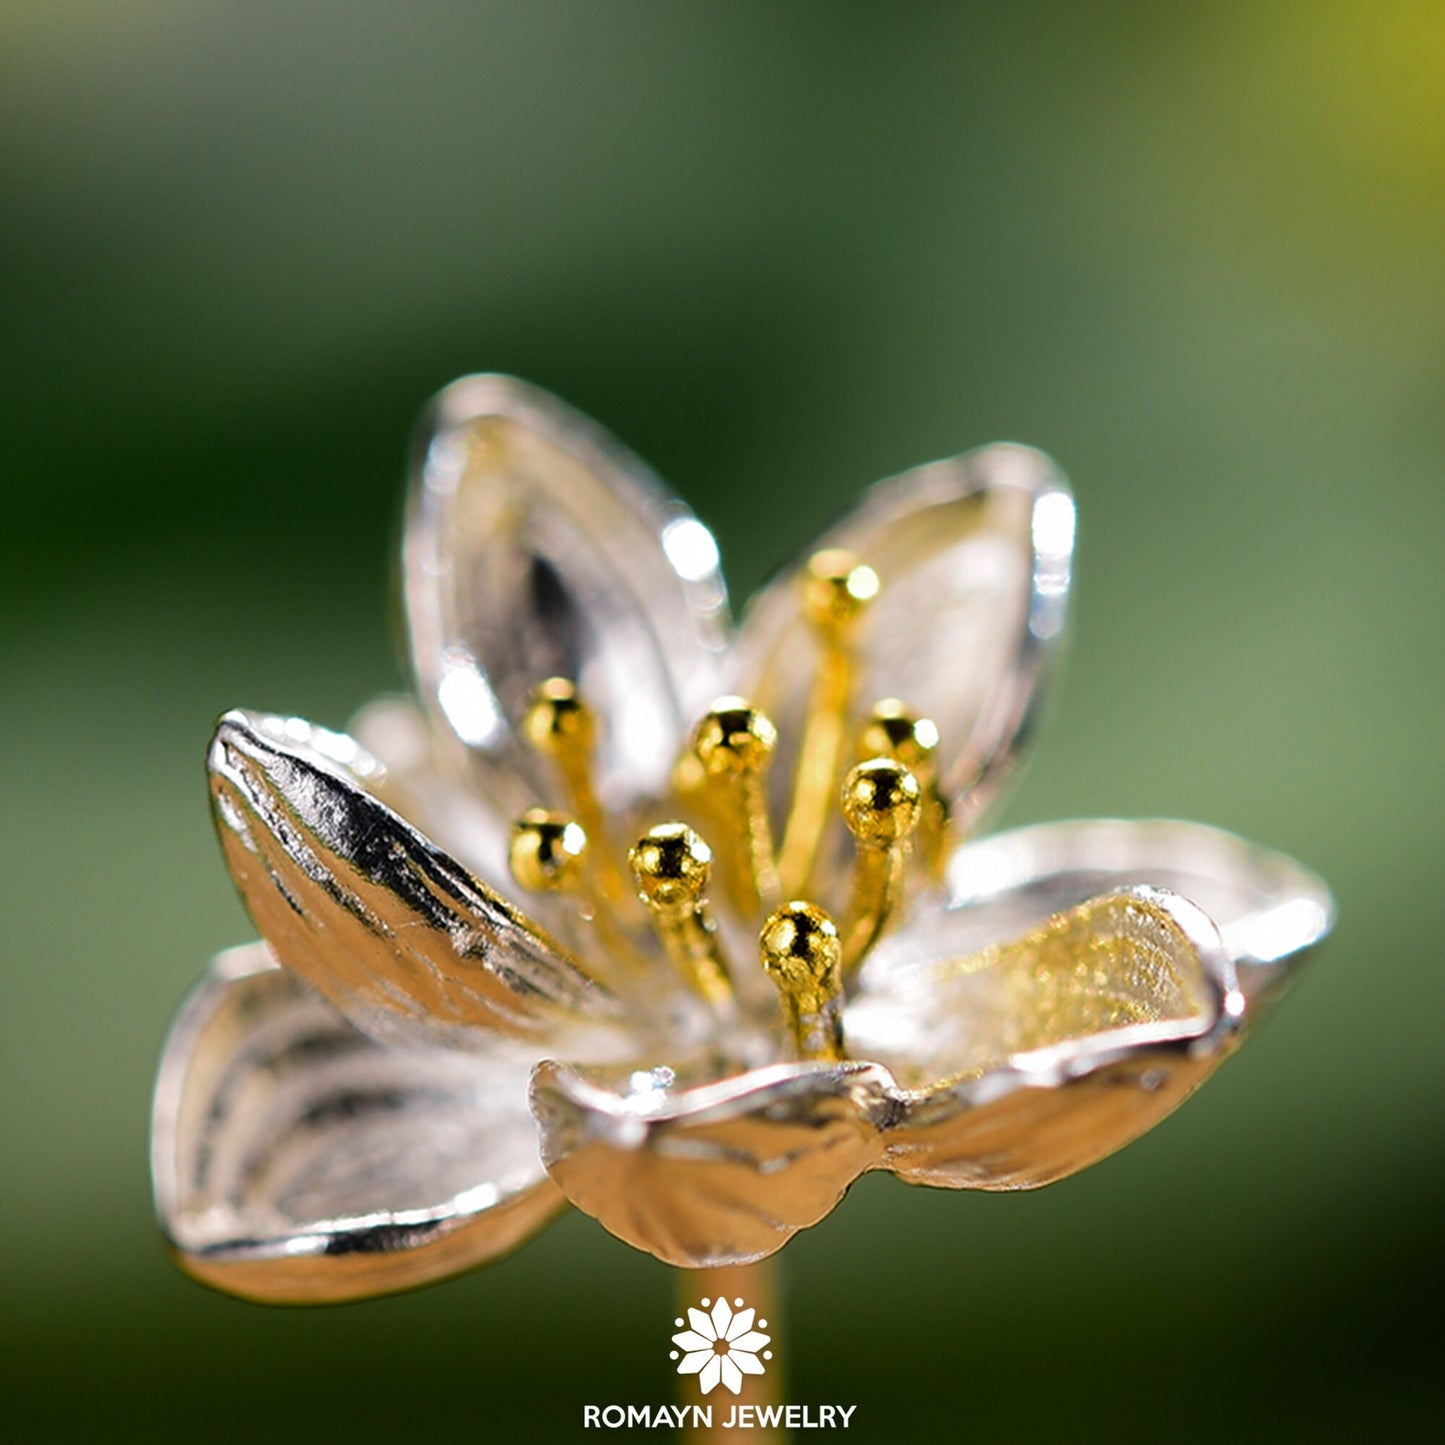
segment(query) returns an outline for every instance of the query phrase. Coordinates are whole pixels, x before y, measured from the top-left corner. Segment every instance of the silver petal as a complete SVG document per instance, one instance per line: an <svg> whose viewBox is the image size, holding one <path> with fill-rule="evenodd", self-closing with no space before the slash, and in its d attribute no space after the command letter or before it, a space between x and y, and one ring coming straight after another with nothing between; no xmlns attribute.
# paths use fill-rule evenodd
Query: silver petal
<svg viewBox="0 0 1445 1445"><path fill-rule="evenodd" d="M817 1222L831 1210L852 1182L881 1152L879 1129L892 1107L887 1072L870 1065L774 1065L692 1089L633 1093L614 1089L563 1066L544 1062L533 1075L532 1106L541 1130L543 1160L571 1203L599 1220L612 1234L674 1266L698 1267L754 1261L775 1252L796 1232Z"/></svg>
<svg viewBox="0 0 1445 1445"><path fill-rule="evenodd" d="M401 696L382 696L365 705L351 720L348 731L360 746L381 765L381 774L365 779L369 791L459 861L478 878L504 896L516 887L507 859L514 816L500 814L480 793L460 786L442 771L430 722L415 701ZM535 896L528 903L542 921L550 898Z"/></svg>
<svg viewBox="0 0 1445 1445"><path fill-rule="evenodd" d="M989 946L981 954L926 958L889 976L887 989L861 996L849 1016L855 1048L887 1057L906 1034L910 1049L897 1070L908 1090L888 1139L883 1165L911 1182L947 1187L1005 1190L1043 1186L1095 1162L1149 1129L1180 1103L1235 1046L1244 1005L1231 962L1211 921L1188 900L1159 890L1138 887L1086 901L1010 944Z"/></svg>
<svg viewBox="0 0 1445 1445"><path fill-rule="evenodd" d="M1065 911L1031 921L1027 931L977 946L971 925L955 909L908 932L866 976L845 1011L844 1027L850 1053L883 1063L905 1088L930 1089L991 1076L1022 1055L1033 1060L1056 1049L1112 1050L1126 1033L1131 1042L1201 1038L1221 1020L1226 996L1237 991L1237 979L1213 923L1193 904L1175 894L1136 885L1088 899Z"/></svg>
<svg viewBox="0 0 1445 1445"><path fill-rule="evenodd" d="M219 723L209 756L214 817L228 864L246 907L277 956L330 999L350 1021L377 1038L405 1040L440 1032L450 1043L483 1045L491 1032L553 1042L564 1036L581 1057L611 1056L624 1042L608 1025L623 1015L620 1003L529 921L364 789L358 776L316 746L320 732L301 721L233 711Z"/></svg>
<svg viewBox="0 0 1445 1445"><path fill-rule="evenodd" d="M1323 880L1286 855L1262 848L1224 830L1177 820L1091 820L1043 824L996 835L959 847L947 868L948 912L967 924L975 938L991 933L993 940L1018 934L1041 918L1103 892L1136 883L1173 891L1198 904L1218 928L1248 1004L1248 1019L1283 990L1306 951L1326 937L1334 922L1335 904ZM891 948L877 960L880 968L899 953Z"/></svg>
<svg viewBox="0 0 1445 1445"><path fill-rule="evenodd" d="M1029 448L1001 443L913 470L874 486L855 510L821 538L817 547L848 549L877 571L883 587L862 627L862 664L854 698L860 714L882 698L895 697L939 725L939 785L960 828L972 832L1012 768L1028 732L1041 677L1063 631L1074 537L1074 506L1065 478L1048 458ZM775 789L788 787L802 736L818 646L799 608L800 570L783 573L753 604L739 632L734 687L761 707L779 727L779 748L773 771Z"/></svg>
<svg viewBox="0 0 1445 1445"><path fill-rule="evenodd" d="M552 795L552 776L515 734L531 688L551 675L574 679L600 719L597 785L605 804L625 812L637 798L662 793L689 725L717 692L716 655L729 638L726 597L713 538L682 503L667 493L643 464L590 422L549 395L510 378L484 375L465 378L444 389L432 406L415 456L405 551L405 592L413 660L423 701L465 745L484 786L513 811Z"/></svg>
<svg viewBox="0 0 1445 1445"><path fill-rule="evenodd" d="M499 1044L488 1054L382 1047L355 1030L320 996L254 944L221 955L181 1011L162 1058L154 1104L152 1163L158 1214L183 1268L221 1290L261 1300L300 1303L347 1299L408 1288L489 1260L519 1245L564 1203L537 1158L534 1126L525 1104L529 1057L513 1045Z"/></svg>
<svg viewBox="0 0 1445 1445"><path fill-rule="evenodd" d="M881 945L865 966L845 1022L851 1050L893 1067L908 1090L890 1135L884 1165L912 1182L983 1189L1033 1188L1074 1172L1120 1147L1168 1114L1230 1053L1304 951L1329 931L1333 905L1321 882L1295 863L1213 829L1173 822L1047 824L965 846L951 860L949 906L927 911Z"/></svg>

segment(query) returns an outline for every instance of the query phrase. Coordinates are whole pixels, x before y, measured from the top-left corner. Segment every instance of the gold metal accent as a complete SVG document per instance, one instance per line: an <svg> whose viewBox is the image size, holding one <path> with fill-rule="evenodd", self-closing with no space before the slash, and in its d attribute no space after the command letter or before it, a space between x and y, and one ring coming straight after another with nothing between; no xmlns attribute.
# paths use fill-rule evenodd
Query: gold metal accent
<svg viewBox="0 0 1445 1445"><path fill-rule="evenodd" d="M552 761L558 771L569 804L589 842L589 862L601 897L609 904L615 904L627 893L605 828L605 817L593 785L592 760L596 739L596 720L572 680L555 676L534 687L522 719L521 733L535 750Z"/></svg>
<svg viewBox="0 0 1445 1445"><path fill-rule="evenodd" d="M840 549L824 549L814 554L809 561L804 589L804 608L810 620L821 628L842 632L852 626L876 597L880 586L877 573L850 552Z"/></svg>
<svg viewBox="0 0 1445 1445"><path fill-rule="evenodd" d="M692 738L692 750L719 795L715 811L724 821L725 836L733 854L725 879L737 905L743 912L776 903L780 892L767 807L766 771L777 742L776 730L768 718L742 698L730 696L719 699L697 725Z"/></svg>
<svg viewBox="0 0 1445 1445"><path fill-rule="evenodd" d="M673 822L652 829L630 849L629 860L640 897L653 914L658 932L678 971L711 1003L724 1006L734 999L731 980L719 946L716 925L706 905L705 895L710 878L712 853L703 840L685 824Z"/></svg>
<svg viewBox="0 0 1445 1445"><path fill-rule="evenodd" d="M937 882L947 859L949 836L949 809L937 785L937 752L941 734L933 720L913 712L900 699L886 698L875 703L860 732L857 755L860 761L881 756L897 761L914 774L922 792L922 811L912 846L928 878Z"/></svg>
<svg viewBox="0 0 1445 1445"><path fill-rule="evenodd" d="M846 969L853 970L878 938L902 896L903 866L910 839L923 811L922 792L914 773L895 760L880 757L866 761L851 769L841 789L840 802L845 821L856 841L854 885L844 933L843 953Z"/></svg>
<svg viewBox="0 0 1445 1445"><path fill-rule="evenodd" d="M803 586L803 610L818 634L819 658L799 755L787 825L779 857L779 870L784 890L793 894L807 892L830 809L836 782L843 759L849 706L855 677L855 644L858 621L879 592L879 576L850 552L830 548L812 555Z"/></svg>
<svg viewBox="0 0 1445 1445"><path fill-rule="evenodd" d="M565 815L538 808L529 810L514 824L509 847L509 861L512 874L522 887L532 892L572 892L582 885L587 838L580 825Z"/></svg>
<svg viewBox="0 0 1445 1445"><path fill-rule="evenodd" d="M1210 1004L1196 950L1167 907L1129 894L1098 896L1053 917L1022 937L937 966L934 975L941 986L951 975L978 1006L987 991L995 992L988 1013L992 1029L992 1056L977 1067L992 1065L1012 1054L1030 1052L1136 1024L1204 1018ZM988 976L970 991L961 981L980 974Z"/></svg>
<svg viewBox="0 0 1445 1445"><path fill-rule="evenodd" d="M837 928L826 912L809 902L792 902L773 912L765 922L759 940L762 967L780 991L783 1012L801 1059L839 1063L845 1058L842 1024L842 945Z"/></svg>

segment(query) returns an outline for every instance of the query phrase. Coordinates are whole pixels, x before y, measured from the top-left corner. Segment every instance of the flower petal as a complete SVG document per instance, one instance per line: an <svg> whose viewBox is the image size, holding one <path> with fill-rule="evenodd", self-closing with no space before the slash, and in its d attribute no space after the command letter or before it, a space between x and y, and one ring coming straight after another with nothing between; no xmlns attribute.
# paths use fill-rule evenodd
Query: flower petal
<svg viewBox="0 0 1445 1445"><path fill-rule="evenodd" d="M1016 942L951 960L936 957L891 975L886 990L858 1000L854 1046L869 1048L870 1013L887 999L905 1006L888 1024L894 1029L912 1011L916 1049L904 1080L927 1078L910 1094L889 1136L885 1165L913 1183L996 1190L1038 1187L1098 1161L1153 1126L1182 1101L1236 1045L1243 997L1217 930L1197 907L1175 894L1139 887L1082 903Z"/></svg>
<svg viewBox="0 0 1445 1445"><path fill-rule="evenodd" d="M718 1356L720 1363L721 1383L735 1395L740 1393L743 1381L742 1372L730 1355Z"/></svg>
<svg viewBox="0 0 1445 1445"><path fill-rule="evenodd" d="M695 1330L689 1330L672 1335L672 1342L678 1345L684 1352L705 1351L711 1351L713 1342L712 1338L699 1333Z"/></svg>
<svg viewBox="0 0 1445 1445"><path fill-rule="evenodd" d="M706 1349L699 1350L695 1353L686 1354L676 1367L678 1375L696 1374L702 1371L704 1367L717 1358L709 1343Z"/></svg>
<svg viewBox="0 0 1445 1445"><path fill-rule="evenodd" d="M970 832L1011 769L1034 707L1037 687L1062 631L1070 576L1075 509L1065 479L1048 458L1026 447L998 444L911 471L876 485L852 513L823 536L818 547L847 549L878 572L882 588L860 632L861 666L853 697L859 715L883 698L898 698L939 726L939 786L959 826ZM800 607L802 566L775 581L753 604L739 633L736 688L761 706L779 728L779 747L773 770L776 788L788 788L810 698L819 645Z"/></svg>
<svg viewBox="0 0 1445 1445"><path fill-rule="evenodd" d="M346 1299L405 1289L484 1262L517 1246L560 1208L563 1199L542 1170L524 1094L529 1057L514 1045L499 1044L488 1055L379 1046L345 1022L323 998L253 944L221 955L181 1012L162 1058L154 1103L153 1170L159 1216L184 1269L219 1289L256 1299L299 1303Z"/></svg>
<svg viewBox="0 0 1445 1445"><path fill-rule="evenodd" d="M711 1313L711 1317L716 1338L726 1340L732 1320L732 1310L726 1299L720 1296L714 1302Z"/></svg>
<svg viewBox="0 0 1445 1445"><path fill-rule="evenodd" d="M398 696L384 696L369 703L352 718L348 730L363 750L382 765L382 774L365 779L367 790L453 856L483 882L506 897L517 886L510 870L509 851L515 815L502 813L479 791L459 786L443 772L429 720L413 700ZM542 920L552 900L545 895L532 895L528 905Z"/></svg>
<svg viewBox="0 0 1445 1445"><path fill-rule="evenodd" d="M379 1037L415 1039L418 1030L442 1030L453 1043L476 1042L491 1031L541 1040L590 1025L579 1046L605 1051L615 1042L608 1022L620 1017L621 1005L534 925L365 790L358 775L317 746L322 734L301 721L234 712L221 719L209 758L215 821L233 878L256 924L280 959L320 990L356 1025Z"/></svg>
<svg viewBox="0 0 1445 1445"><path fill-rule="evenodd" d="M1034 1188L1094 1163L1161 1120L1234 1049L1248 1024L1282 985L1290 961L1327 931L1333 906L1321 883L1291 861L1214 830L1187 824L1106 822L1037 827L966 846L951 861L951 906L921 915L879 947L860 975L860 991L844 1017L851 1049L893 1067L908 1090L890 1132L884 1165L912 1182L984 1189ZM1168 888L1187 890L1204 908Z"/></svg>
<svg viewBox="0 0 1445 1445"><path fill-rule="evenodd" d="M1171 891L1194 901L1216 923L1248 1004L1250 1019L1287 984L1298 961L1333 927L1334 901L1322 880L1286 855L1259 847L1227 831L1176 820L1096 820L1044 824L1001 834L960 847L951 858L947 872L950 911L971 922L973 936L992 932L994 939L1017 933L1037 919L1108 890L1141 884Z"/></svg>
<svg viewBox="0 0 1445 1445"><path fill-rule="evenodd" d="M564 1066L544 1062L533 1076L532 1105L541 1129L543 1161L571 1201L625 1241L677 1266L696 1267L753 1261L776 1251L798 1230L818 1222L833 1208L853 1179L879 1155L878 1123L890 1110L887 1073L869 1065L775 1065L695 1088L635 1094L619 1092Z"/></svg>
<svg viewBox="0 0 1445 1445"><path fill-rule="evenodd" d="M740 1310L734 1315L726 1333L726 1338L731 1342L739 1341L751 1331L756 1313L752 1307L747 1307ZM747 1345L743 1348L752 1348Z"/></svg>
<svg viewBox="0 0 1445 1445"><path fill-rule="evenodd" d="M462 741L489 788L515 810L552 795L550 770L518 738L516 729L532 687L552 675L573 679L599 716L598 783L604 802L617 809L664 789L686 730L718 690L716 655L728 636L726 597L713 538L682 503L666 492L643 464L590 422L549 395L505 376L467 376L444 390L434 402L416 453L405 550L405 592L413 660L423 701Z"/></svg>
<svg viewBox="0 0 1445 1445"><path fill-rule="evenodd" d="M1172 894L1138 886L1085 901L1004 942L961 948L957 937L973 928L964 910L953 910L906 930L860 979L860 988L845 1010L844 1026L850 1052L881 1062L904 1087L930 1089L962 1079L986 1077L1019 1056L1080 1044L1110 1047L1123 1031L1155 1041L1197 1036L1211 1028L1235 979L1214 927L1194 905Z"/></svg>
<svg viewBox="0 0 1445 1445"><path fill-rule="evenodd" d="M702 1394L706 1395L718 1384L722 1374L721 1358L715 1354L705 1364L699 1375L699 1387Z"/></svg>

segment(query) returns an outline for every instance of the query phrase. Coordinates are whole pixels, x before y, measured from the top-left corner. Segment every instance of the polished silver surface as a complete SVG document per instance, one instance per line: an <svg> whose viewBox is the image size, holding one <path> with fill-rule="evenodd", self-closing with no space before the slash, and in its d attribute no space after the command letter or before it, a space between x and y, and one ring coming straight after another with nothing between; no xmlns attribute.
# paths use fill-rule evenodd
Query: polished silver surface
<svg viewBox="0 0 1445 1445"><path fill-rule="evenodd" d="M759 1068L695 1088L658 1090L645 1075L618 1089L603 1086L573 1069L544 1063L534 1076L531 1096L547 1168L572 1203L598 1219L611 1233L671 1264L692 1268L753 1261L774 1253L798 1230L816 1223L838 1203L849 1184L878 1156L878 1130L890 1107L887 1072L867 1064L783 1064Z"/></svg>
<svg viewBox="0 0 1445 1445"><path fill-rule="evenodd" d="M480 1263L512 1248L554 1214L565 1202L541 1165L525 1092L531 1057L515 1045L498 1042L487 1052L383 1046L352 1028L316 993L256 943L220 955L177 1019L162 1060L155 1094L152 1161L158 1208L169 1239L190 1272L229 1292L285 1302L321 1301L405 1288Z"/></svg>
<svg viewBox="0 0 1445 1445"><path fill-rule="evenodd" d="M160 1220L184 1267L223 1290L286 1301L344 1298L402 1288L493 1257L542 1225L565 1197L628 1242L678 1266L713 1267L761 1259L827 1213L861 1172L880 1169L941 1188L1017 1189L1042 1185L1094 1162L1157 1122L1229 1054L1333 921L1328 890L1297 863L1207 827L1170 821L1057 823L970 842L915 871L885 932L845 984L843 1062L801 1062L757 953L763 915L742 890L714 889L710 911L734 987L701 994L679 976L639 905L598 885L521 896L506 867L512 822L523 809L562 801L552 761L525 745L518 726L531 689L556 677L574 681L598 725L593 777L605 851L677 818L728 834L725 814L679 763L691 725L725 688L761 704L778 724L771 807L781 834L810 707L818 717L819 626L802 621L798 569L769 587L731 643L713 539L630 455L554 399L504 377L468 377L441 394L418 449L405 551L407 608L421 705L390 698L365 708L349 737L291 718L236 712L222 719L209 758L217 830L238 888L266 942L222 955L171 1032L157 1081L153 1162ZM1063 622L1074 530L1074 502L1053 464L1027 448L999 445L882 482L821 544L851 549L883 582L859 630L839 726L856 730L873 702L894 697L938 723L938 779L958 837L976 825L1016 765ZM809 877L809 902L847 908L851 843L838 823Z"/></svg>
<svg viewBox="0 0 1445 1445"><path fill-rule="evenodd" d="M512 378L476 375L443 390L427 415L415 451L404 556L405 596L413 662L422 699L467 748L483 785L513 814L540 799L557 806L550 770L518 739L517 728L531 689L544 678L564 677L576 682L603 720L596 782L606 805L625 813L637 799L662 795L688 727L721 689L715 661L731 630L716 541L681 501L667 493L645 465L597 426L553 397Z"/></svg>
<svg viewBox="0 0 1445 1445"><path fill-rule="evenodd" d="M222 718L212 742L209 761L214 817L231 873L251 915L278 958L332 1001L356 1025L377 1038L413 1038L420 1028L465 1048L493 1033L541 1040L620 1017L621 1005L538 928L385 806L314 745L314 732L304 721L234 711Z"/></svg>

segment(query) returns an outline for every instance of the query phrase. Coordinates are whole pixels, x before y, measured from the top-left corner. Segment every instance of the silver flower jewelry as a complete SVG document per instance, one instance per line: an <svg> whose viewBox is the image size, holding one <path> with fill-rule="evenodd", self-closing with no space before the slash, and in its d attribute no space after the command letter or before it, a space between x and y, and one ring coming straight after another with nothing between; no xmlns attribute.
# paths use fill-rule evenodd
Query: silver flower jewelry
<svg viewBox="0 0 1445 1445"><path fill-rule="evenodd" d="M1063 630L1075 507L1062 475L1035 450L995 445L879 483L804 563L763 590L734 637L713 537L634 457L551 396L504 377L459 380L436 400L414 463L404 555L405 605L418 700L372 703L344 736L293 718L232 711L220 721L208 757L215 821L232 876L263 938L218 956L175 1022L161 1064L154 1105L153 1168L160 1221L183 1268L217 1288L266 1301L330 1301L401 1289L483 1263L517 1246L569 1201L627 1242L679 1267L708 1268L758 1261L825 1216L865 1170L944 1188L1011 1190L1047 1184L1100 1159L1162 1119L1231 1051L1333 917L1328 890L1292 860L1195 823L1062 822L974 840L1029 731L1042 674Z"/></svg>

